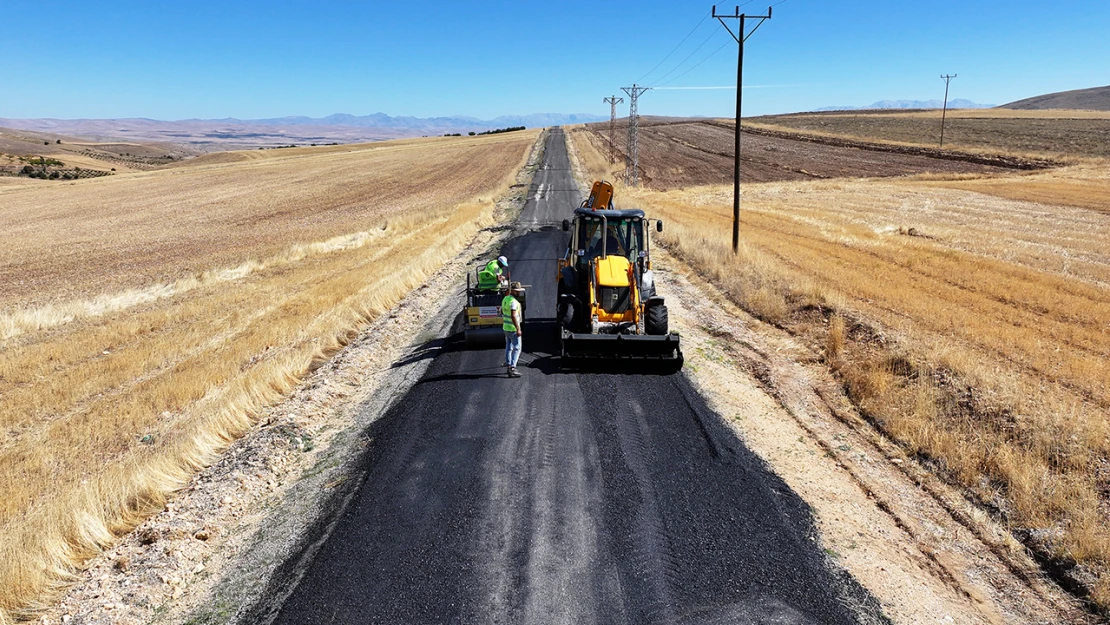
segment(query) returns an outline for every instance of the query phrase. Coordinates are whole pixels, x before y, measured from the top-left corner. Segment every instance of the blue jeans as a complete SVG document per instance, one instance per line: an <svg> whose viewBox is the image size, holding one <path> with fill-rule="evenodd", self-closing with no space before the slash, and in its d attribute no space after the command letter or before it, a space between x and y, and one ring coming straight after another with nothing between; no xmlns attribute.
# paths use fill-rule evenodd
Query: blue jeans
<svg viewBox="0 0 1110 625"><path fill-rule="evenodd" d="M517 335L514 331L505 331L506 344L505 353L505 362L511 367L515 368L522 349L522 337Z"/></svg>

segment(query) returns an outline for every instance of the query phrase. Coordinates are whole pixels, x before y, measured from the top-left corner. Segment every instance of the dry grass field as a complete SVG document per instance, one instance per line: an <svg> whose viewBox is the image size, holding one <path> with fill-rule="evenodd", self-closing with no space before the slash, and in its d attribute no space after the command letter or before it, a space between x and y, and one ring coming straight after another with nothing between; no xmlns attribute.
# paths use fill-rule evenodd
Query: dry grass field
<svg viewBox="0 0 1110 625"><path fill-rule="evenodd" d="M740 254L731 253L732 185L705 185L667 190L620 188L619 205L640 207L668 222L660 240L748 311L805 339L836 373L857 406L885 434L995 513L1018 537L1053 563L1057 575L1076 581L1102 607L1110 606L1110 303L1110 177L1105 163L1089 163L1061 169L999 175L922 174L904 177L771 182L744 186ZM593 176L610 177L622 168L607 164L595 134L580 128L570 133L581 163ZM666 167L667 154L644 155L649 176L653 162Z"/></svg>
<svg viewBox="0 0 1110 625"><path fill-rule="evenodd" d="M421 283L491 221L494 199L504 194L537 139L534 131L471 138L444 138L328 148L271 150L200 159L188 165L84 181L0 186L0 222L6 244L0 252L0 595L0 621L32 615L82 562L134 526L246 429L261 407L280 398L360 328Z"/></svg>

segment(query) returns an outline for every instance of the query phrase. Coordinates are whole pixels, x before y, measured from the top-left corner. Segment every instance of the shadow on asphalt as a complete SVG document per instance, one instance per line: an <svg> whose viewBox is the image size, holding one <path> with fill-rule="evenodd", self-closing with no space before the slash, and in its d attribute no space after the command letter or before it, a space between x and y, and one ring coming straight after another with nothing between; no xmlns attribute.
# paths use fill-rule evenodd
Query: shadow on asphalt
<svg viewBox="0 0 1110 625"><path fill-rule="evenodd" d="M680 371L682 363L673 361L626 360L622 359L602 360L570 359L562 357L558 322L552 318L538 318L525 321L523 350L518 368L535 370L545 375L579 373L600 373L618 375L672 375ZM449 336L430 340L416 347L411 354L393 363L392 368L397 368L457 351L502 351L503 345L492 344L487 347L467 347L461 331ZM500 366L496 366L426 378L420 382L451 380L468 380L495 377L504 377L504 371Z"/></svg>
<svg viewBox="0 0 1110 625"><path fill-rule="evenodd" d="M426 342L414 349L412 353L393 363L390 368L398 368L424 360L434 359L440 355L465 349L465 345L462 339L462 334L447 337L437 338Z"/></svg>

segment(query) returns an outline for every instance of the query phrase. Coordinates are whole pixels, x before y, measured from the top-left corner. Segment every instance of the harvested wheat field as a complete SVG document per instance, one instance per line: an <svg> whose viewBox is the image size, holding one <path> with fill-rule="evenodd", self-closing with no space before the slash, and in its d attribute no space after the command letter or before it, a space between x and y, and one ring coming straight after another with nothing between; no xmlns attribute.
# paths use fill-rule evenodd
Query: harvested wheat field
<svg viewBox="0 0 1110 625"><path fill-rule="evenodd" d="M659 240L749 312L800 337L817 350L871 424L1000 520L1046 563L1052 576L1104 609L1110 606L1110 345L1110 181L1105 163L1091 163L1037 172L954 174L946 170L896 178L797 180L746 185L743 189L740 253L731 252L732 186L719 184L661 190L652 187L618 190L619 205L640 207L668 222ZM580 128L571 134L581 162L593 175L612 179L623 167L608 165L596 133ZM642 156L650 177L652 165L670 162L667 153Z"/></svg>
<svg viewBox="0 0 1110 625"><path fill-rule="evenodd" d="M248 427L259 408L278 399L365 324L415 288L491 221L494 199L505 194L536 142L536 131L471 138L444 138L328 148L257 151L237 156L212 157L166 169L82 181L0 186L0 222L6 244L0 252L0 551L0 619L32 615L73 573L79 564L131 528Z"/></svg>

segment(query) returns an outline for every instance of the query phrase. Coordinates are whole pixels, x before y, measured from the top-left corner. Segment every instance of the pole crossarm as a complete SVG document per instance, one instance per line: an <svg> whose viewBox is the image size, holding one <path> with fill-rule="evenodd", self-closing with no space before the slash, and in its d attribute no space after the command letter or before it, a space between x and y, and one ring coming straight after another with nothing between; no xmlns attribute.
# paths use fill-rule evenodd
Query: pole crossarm
<svg viewBox="0 0 1110 625"><path fill-rule="evenodd" d="M734 14L717 14L715 4L712 8L712 17L718 20L730 34L737 43L741 43L741 38L746 41L767 19L771 19L772 15L772 7L768 7L767 15L747 15L739 12L739 7L735 8ZM759 21L748 34L744 34L744 29L742 25L739 35L734 33L725 21L725 19L741 19L741 25L748 19L758 19Z"/></svg>
<svg viewBox="0 0 1110 625"><path fill-rule="evenodd" d="M736 93L736 105L734 143L734 190L733 213L733 232L732 245L734 253L738 253L739 241L740 189L742 91L742 81L744 46L746 40L767 20L772 18L772 7L768 7L766 15L754 15L750 16L740 12L738 5L733 14L718 14L716 5L713 5L711 15L718 20L738 45ZM739 27L735 33L726 21L730 19L739 20ZM759 20L751 30L747 30L747 22L749 20Z"/></svg>

